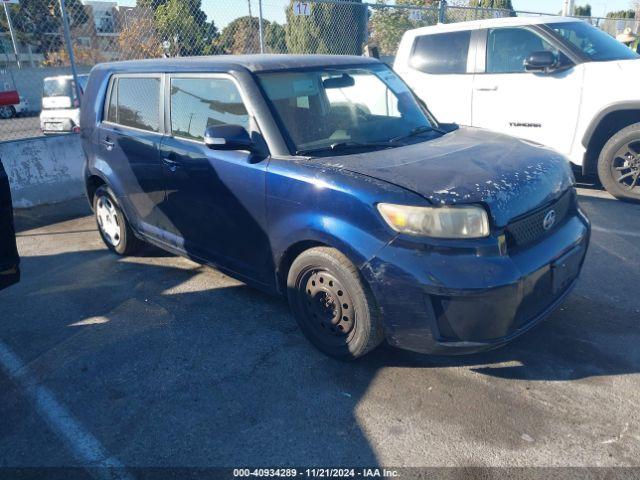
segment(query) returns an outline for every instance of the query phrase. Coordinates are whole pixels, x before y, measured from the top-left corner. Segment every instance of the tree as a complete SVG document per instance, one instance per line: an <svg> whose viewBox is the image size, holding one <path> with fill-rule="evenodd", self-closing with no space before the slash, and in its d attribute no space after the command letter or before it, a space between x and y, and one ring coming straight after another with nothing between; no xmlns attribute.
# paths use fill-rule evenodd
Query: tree
<svg viewBox="0 0 640 480"><path fill-rule="evenodd" d="M513 8L511 0L470 0L469 6L473 7L477 7L491 9L497 9L508 10L513 11Z"/></svg>
<svg viewBox="0 0 640 480"><path fill-rule="evenodd" d="M576 6L574 9L574 14L575 16L586 17L591 17L592 15L592 9L590 4L586 4L585 6Z"/></svg>
<svg viewBox="0 0 640 480"><path fill-rule="evenodd" d="M217 52L227 54L246 54L259 52L258 19L254 17L244 16L236 19L229 23L222 31L220 35L214 44L214 47Z"/></svg>
<svg viewBox="0 0 640 480"><path fill-rule="evenodd" d="M77 65L93 65L105 61L104 57L99 50L92 48L76 46L73 46L74 58ZM45 59L42 63L43 66L70 66L70 60L68 51L66 47L62 47L57 51L47 53Z"/></svg>
<svg viewBox="0 0 640 480"><path fill-rule="evenodd" d="M201 9L201 0L183 0L182 3L189 16L193 17L197 24L201 26L207 21L206 13ZM172 0L137 0L137 7L149 9L155 12L161 7L164 6Z"/></svg>
<svg viewBox="0 0 640 480"><path fill-rule="evenodd" d="M515 17L516 13L513 8L511 0L470 0L469 6L487 10L474 11L470 10L466 13L465 20L473 20L486 18L505 17ZM459 17L457 21L461 21Z"/></svg>
<svg viewBox="0 0 640 480"><path fill-rule="evenodd" d="M636 14L635 10L631 9L627 10L608 12L606 15L607 18L613 18L630 19L634 19L636 18Z"/></svg>
<svg viewBox="0 0 640 480"><path fill-rule="evenodd" d="M375 8L370 23L370 37L373 42L377 44L382 55L394 55L397 49L402 36L407 30L437 23L438 17L438 13L435 9L430 11L402 8L401 7L405 5L410 5L428 7L437 7L439 0L397 0L394 5L384 7L382 6ZM386 5L385 0L378 0L378 5Z"/></svg>
<svg viewBox="0 0 640 480"><path fill-rule="evenodd" d="M207 25L205 15L204 20L198 13L194 13L193 2L186 2L182 0L168 0L155 8L154 22L158 37L163 41L168 41L170 46L170 54L174 56L197 55L202 54L205 46L210 40L209 35L216 33L213 24Z"/></svg>
<svg viewBox="0 0 640 480"><path fill-rule="evenodd" d="M126 22L120 32L118 39L121 60L122 59L160 58L163 54L163 50L159 39L155 30L155 26L152 18L148 16L139 16Z"/></svg>
<svg viewBox="0 0 640 480"><path fill-rule="evenodd" d="M255 17L245 16L234 20L225 27L220 35L213 44L213 52L217 53L232 54L242 54L257 53L260 51L259 28L259 19ZM263 19L263 30L265 49L268 53L282 53L286 51L285 34L284 28L276 22L270 22Z"/></svg>
<svg viewBox="0 0 640 480"><path fill-rule="evenodd" d="M30 44L39 46L43 53L58 51L62 45L62 22L58 0L21 0L19 4L7 5L11 12L14 27L19 40ZM69 0L65 3L71 29L89 21L89 15L79 0ZM2 13L0 24L4 30L8 30L6 19Z"/></svg>
<svg viewBox="0 0 640 480"><path fill-rule="evenodd" d="M198 55L210 53L210 46L219 34L214 22L207 22L207 17L201 6L201 0L137 0L137 7L142 10L147 10L151 12L156 33L160 42L166 42L170 45L168 53L172 55Z"/></svg>
<svg viewBox="0 0 640 480"><path fill-rule="evenodd" d="M265 43L268 53L287 53L286 38L286 32L284 27L276 22L270 22L264 21L263 25L265 38Z"/></svg>
<svg viewBox="0 0 640 480"><path fill-rule="evenodd" d="M335 4L319 3L313 3L310 16L295 16L293 9L293 1L290 0L286 13L285 37L287 49L290 53L325 54L344 54L361 55L365 40L368 17L368 8L359 0L337 0Z"/></svg>

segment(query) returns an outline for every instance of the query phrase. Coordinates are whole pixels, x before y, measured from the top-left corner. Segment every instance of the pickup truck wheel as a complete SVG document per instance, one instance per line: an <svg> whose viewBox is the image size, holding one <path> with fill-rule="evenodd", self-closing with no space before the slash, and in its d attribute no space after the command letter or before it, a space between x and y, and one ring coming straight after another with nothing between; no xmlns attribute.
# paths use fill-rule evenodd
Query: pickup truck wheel
<svg viewBox="0 0 640 480"><path fill-rule="evenodd" d="M0 107L0 118L4 119L8 119L12 118L16 116L16 111L14 107L12 106L4 106Z"/></svg>
<svg viewBox="0 0 640 480"><path fill-rule="evenodd" d="M303 333L311 343L324 353L343 360L351 360L361 357L378 346L384 338L377 306L374 298L368 287L362 280L357 268L341 253L335 249L326 247L316 247L308 250L299 255L290 267L287 282L288 299L295 318Z"/></svg>
<svg viewBox="0 0 640 480"><path fill-rule="evenodd" d="M107 247L112 251L120 255L129 255L135 252L139 247L141 242L136 238L130 226L128 221L119 206L112 191L105 185L98 187L94 195L94 199L93 204L96 221L101 238Z"/></svg>
<svg viewBox="0 0 640 480"><path fill-rule="evenodd" d="M640 123L636 123L621 130L612 137L605 145L600 155L598 163L598 173L601 183L609 193L620 200L635 201L640 201Z"/></svg>

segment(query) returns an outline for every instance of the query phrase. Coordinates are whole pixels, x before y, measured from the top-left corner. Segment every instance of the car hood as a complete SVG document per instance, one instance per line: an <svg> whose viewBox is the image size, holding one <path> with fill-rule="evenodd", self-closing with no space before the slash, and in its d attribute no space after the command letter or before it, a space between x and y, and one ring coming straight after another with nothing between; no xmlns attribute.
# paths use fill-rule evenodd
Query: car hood
<svg viewBox="0 0 640 480"><path fill-rule="evenodd" d="M486 204L496 226L505 226L512 220L558 197L574 183L568 160L553 150L526 141L476 128L463 127L436 139L398 148L345 156L313 159L323 165L377 178L410 190L424 197L434 204Z"/></svg>

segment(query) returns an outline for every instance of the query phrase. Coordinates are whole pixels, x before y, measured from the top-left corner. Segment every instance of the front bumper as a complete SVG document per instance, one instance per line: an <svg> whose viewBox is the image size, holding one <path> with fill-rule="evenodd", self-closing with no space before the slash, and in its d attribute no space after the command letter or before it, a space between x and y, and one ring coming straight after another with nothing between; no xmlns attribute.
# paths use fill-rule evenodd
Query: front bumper
<svg viewBox="0 0 640 480"><path fill-rule="evenodd" d="M587 251L590 235L589 220L578 210L551 234L533 245L505 252L497 247L498 240L489 238L478 242L429 243L398 237L362 267L361 271L373 291L381 311L387 341L393 346L423 353L451 355L472 353L502 346L533 327L549 315L570 292L576 282ZM570 272L561 271L565 257L571 259Z"/></svg>

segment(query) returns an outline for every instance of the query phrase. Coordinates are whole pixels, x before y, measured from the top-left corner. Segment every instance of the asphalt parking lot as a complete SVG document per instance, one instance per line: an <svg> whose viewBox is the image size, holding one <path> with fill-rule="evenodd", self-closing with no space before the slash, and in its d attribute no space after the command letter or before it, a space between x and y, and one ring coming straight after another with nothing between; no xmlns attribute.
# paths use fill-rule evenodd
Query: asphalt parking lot
<svg viewBox="0 0 640 480"><path fill-rule="evenodd" d="M435 358L384 347L351 365L327 358L312 348L297 328L284 301L264 295L212 269L149 248L139 256L123 259L110 254L101 242L83 200L18 213L19 247L23 260L23 281L0 294L0 467L118 465L133 467L280 466L292 465L481 466L640 466L640 304L637 297L640 280L640 205L622 203L597 190L581 189L581 202L594 224L591 247L579 286L555 314L538 328L501 350L462 358Z"/></svg>

